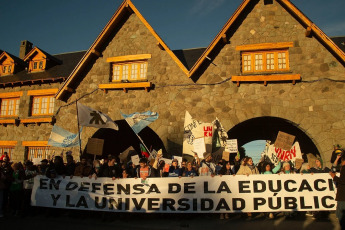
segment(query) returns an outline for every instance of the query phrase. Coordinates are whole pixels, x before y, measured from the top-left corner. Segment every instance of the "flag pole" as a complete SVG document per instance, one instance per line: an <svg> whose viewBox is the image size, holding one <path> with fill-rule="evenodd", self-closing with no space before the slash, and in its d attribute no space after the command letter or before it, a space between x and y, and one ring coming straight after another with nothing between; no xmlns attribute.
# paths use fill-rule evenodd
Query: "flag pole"
<svg viewBox="0 0 345 230"><path fill-rule="evenodd" d="M141 138L131 127L127 120L125 119L127 124L128 124L130 128L136 135L146 149L151 156L151 152L147 147Z"/></svg>
<svg viewBox="0 0 345 230"><path fill-rule="evenodd" d="M77 105L78 101L77 103L78 100L76 100L76 104L77 116L78 132L79 144L79 155L80 153L79 158L80 158L82 154L81 145L80 129L79 119L78 108L78 103Z"/></svg>

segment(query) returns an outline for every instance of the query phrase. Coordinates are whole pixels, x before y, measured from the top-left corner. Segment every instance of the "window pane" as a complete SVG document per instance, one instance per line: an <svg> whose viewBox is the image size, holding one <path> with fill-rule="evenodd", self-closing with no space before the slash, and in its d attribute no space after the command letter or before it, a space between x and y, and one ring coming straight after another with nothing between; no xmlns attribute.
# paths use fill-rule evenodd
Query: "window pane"
<svg viewBox="0 0 345 230"><path fill-rule="evenodd" d="M120 80L120 65L114 65L113 68L113 80Z"/></svg>
<svg viewBox="0 0 345 230"><path fill-rule="evenodd" d="M15 102L15 115L17 116L19 113L19 107L20 99L16 99Z"/></svg>
<svg viewBox="0 0 345 230"><path fill-rule="evenodd" d="M8 115L14 115L14 101L12 98L10 101L9 99L8 113Z"/></svg>
<svg viewBox="0 0 345 230"><path fill-rule="evenodd" d="M8 68L8 73L11 73L12 68L11 64Z"/></svg>
<svg viewBox="0 0 345 230"><path fill-rule="evenodd" d="M39 64L39 69L43 69L43 61L40 61Z"/></svg>
<svg viewBox="0 0 345 230"><path fill-rule="evenodd" d="M128 80L129 70L129 65L127 64L125 65L123 65L122 68L122 80Z"/></svg>
<svg viewBox="0 0 345 230"><path fill-rule="evenodd" d="M37 69L37 62L34 62L33 65L33 69Z"/></svg>
<svg viewBox="0 0 345 230"><path fill-rule="evenodd" d="M49 112L47 113L52 114L54 113L54 107L55 99L52 95L50 98L49 96Z"/></svg>
<svg viewBox="0 0 345 230"><path fill-rule="evenodd" d="M261 70L263 69L262 54L255 54L255 70Z"/></svg>
<svg viewBox="0 0 345 230"><path fill-rule="evenodd" d="M136 78L137 80L138 72L138 64L134 63L131 65L131 79L135 80Z"/></svg>
<svg viewBox="0 0 345 230"><path fill-rule="evenodd" d="M3 66L3 73L6 73L7 67L8 66Z"/></svg>
<svg viewBox="0 0 345 230"><path fill-rule="evenodd" d="M35 114L39 114L39 110L40 98L34 98L33 101L33 112L31 113Z"/></svg>
<svg viewBox="0 0 345 230"><path fill-rule="evenodd" d="M142 79L146 79L147 77L147 63L141 63L140 66L140 78Z"/></svg>
<svg viewBox="0 0 345 230"><path fill-rule="evenodd" d="M41 101L42 101L41 104L41 109L40 114L47 114L48 99L47 97L43 97Z"/></svg>

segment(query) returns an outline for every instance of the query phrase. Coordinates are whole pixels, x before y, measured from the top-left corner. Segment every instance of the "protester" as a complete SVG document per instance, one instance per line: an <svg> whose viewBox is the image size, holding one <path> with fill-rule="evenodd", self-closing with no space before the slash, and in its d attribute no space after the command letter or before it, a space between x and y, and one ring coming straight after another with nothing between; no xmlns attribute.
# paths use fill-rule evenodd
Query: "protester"
<svg viewBox="0 0 345 230"><path fill-rule="evenodd" d="M145 158L141 158L139 162L139 166L136 170L136 177L134 178L140 178L144 180L145 180L153 175L151 175L152 172L151 167L147 165L147 159Z"/></svg>
<svg viewBox="0 0 345 230"><path fill-rule="evenodd" d="M281 161L279 160L277 165L272 169L271 163L267 162L264 162L263 165L262 174L276 174L281 168Z"/></svg>
<svg viewBox="0 0 345 230"><path fill-rule="evenodd" d="M342 155L341 158L341 165L340 174L339 178L334 172L330 172L330 174L337 186L336 200L337 202L336 215L340 224L341 228L341 229L345 229L345 214L344 216L345 210L345 155Z"/></svg>
<svg viewBox="0 0 345 230"><path fill-rule="evenodd" d="M4 171L3 173L3 169L2 164L3 160L0 160L0 218L3 218L4 216L4 196L5 196L4 192L7 187L6 181L6 177Z"/></svg>
<svg viewBox="0 0 345 230"><path fill-rule="evenodd" d="M21 168L21 164L19 163L15 163L11 165L13 170L12 178L12 182L10 186L9 193L9 197L10 205L12 212L14 216L18 216L20 214L23 197L23 181L25 177L24 172Z"/></svg>
<svg viewBox="0 0 345 230"><path fill-rule="evenodd" d="M231 166L231 165L229 161L224 161L222 168L219 171L219 175L231 175L236 174L232 171Z"/></svg>
<svg viewBox="0 0 345 230"><path fill-rule="evenodd" d="M48 161L47 159L43 159L42 161L41 159L41 163L42 164L38 165L38 174L41 175L46 175L47 170L48 166Z"/></svg>
<svg viewBox="0 0 345 230"><path fill-rule="evenodd" d="M316 160L315 158L315 166L309 170L313 173L329 173L330 171L331 170L327 167L323 167L323 163L321 158L317 158Z"/></svg>
<svg viewBox="0 0 345 230"><path fill-rule="evenodd" d="M99 177L100 167L101 169L101 164L99 160L94 160L93 162L93 166L90 174L92 178L93 177L95 178Z"/></svg>
<svg viewBox="0 0 345 230"><path fill-rule="evenodd" d="M116 178L120 178L122 177L122 173L119 167L114 163L116 163L116 159L115 156L110 155L109 157L108 155L108 161L106 165L106 167L103 167L103 171L100 172L100 177L105 177L112 178L114 181Z"/></svg>
<svg viewBox="0 0 345 230"><path fill-rule="evenodd" d="M6 161L5 157L6 158L8 159L9 162L10 160L10 156L9 158L8 152L5 151L3 154L3 155L0 156L0 161Z"/></svg>
<svg viewBox="0 0 345 230"><path fill-rule="evenodd" d="M341 164L340 157L345 154L345 152L338 143L337 145L334 145L334 149L332 153L331 159L332 167L332 171L336 171L339 172L340 170Z"/></svg>
<svg viewBox="0 0 345 230"><path fill-rule="evenodd" d="M92 173L92 169L90 165L88 165L87 160L88 159L84 156L82 156L81 159L80 163L76 166L74 173L74 176L84 177L88 177Z"/></svg>
<svg viewBox="0 0 345 230"><path fill-rule="evenodd" d="M301 167L300 172L302 174L307 174L311 173L311 172L310 168L309 163L303 163Z"/></svg>
<svg viewBox="0 0 345 230"><path fill-rule="evenodd" d="M192 162L187 162L187 165L185 170L183 171L182 176L185 177L193 177L198 176L197 172L195 168L193 168Z"/></svg>
<svg viewBox="0 0 345 230"><path fill-rule="evenodd" d="M169 173L168 177L178 177L182 175L181 169L180 168L178 164L178 160L177 159L173 159L172 164L169 169Z"/></svg>
<svg viewBox="0 0 345 230"><path fill-rule="evenodd" d="M71 155L67 155L66 158L66 171L65 175L68 176L73 176L75 173L76 165L73 159L73 156Z"/></svg>
<svg viewBox="0 0 345 230"><path fill-rule="evenodd" d="M291 169L291 166L289 162L284 162L281 171L283 174L294 174L295 172L295 171Z"/></svg>
<svg viewBox="0 0 345 230"><path fill-rule="evenodd" d="M257 167L255 166L251 157L248 157L244 158L243 162L238 171L236 174L237 175L244 175L259 174L259 171Z"/></svg>
<svg viewBox="0 0 345 230"><path fill-rule="evenodd" d="M209 153L205 152L203 155L204 158L202 162L201 160L199 171L199 176L213 176L215 175L216 165L212 162L212 158L211 153Z"/></svg>
<svg viewBox="0 0 345 230"><path fill-rule="evenodd" d="M30 204L31 200L31 195L34 183L34 178L37 174L37 168L32 164L34 163L30 161L26 161L25 164L25 179L23 182L23 190L24 194L23 201L23 214L25 215L29 213L30 212L32 212Z"/></svg>
<svg viewBox="0 0 345 230"><path fill-rule="evenodd" d="M48 169L46 171L46 176L49 178L54 178L58 176L65 176L66 170L65 166L63 162L63 160L61 156L55 156L54 161L52 162L50 162Z"/></svg>

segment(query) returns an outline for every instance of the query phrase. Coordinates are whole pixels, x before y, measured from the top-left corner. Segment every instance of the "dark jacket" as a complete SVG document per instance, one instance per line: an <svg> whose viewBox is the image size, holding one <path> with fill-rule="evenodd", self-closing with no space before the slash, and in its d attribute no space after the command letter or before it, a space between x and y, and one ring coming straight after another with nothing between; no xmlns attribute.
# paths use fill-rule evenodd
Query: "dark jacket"
<svg viewBox="0 0 345 230"><path fill-rule="evenodd" d="M336 176L333 179L334 183L335 181L337 185L337 187L336 201L345 201L345 166L342 166L340 172L340 177Z"/></svg>

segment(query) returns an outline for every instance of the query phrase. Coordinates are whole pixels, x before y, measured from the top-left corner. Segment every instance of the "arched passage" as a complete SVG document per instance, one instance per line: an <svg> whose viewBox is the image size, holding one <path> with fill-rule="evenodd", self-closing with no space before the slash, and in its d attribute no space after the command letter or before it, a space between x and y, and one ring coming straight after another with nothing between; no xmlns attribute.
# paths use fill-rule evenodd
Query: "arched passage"
<svg viewBox="0 0 345 230"><path fill-rule="evenodd" d="M131 146L140 154L140 144L141 142L134 132L125 120L118 120L114 122L118 125L119 129L118 131L111 129L103 128L96 131L91 137L94 138L104 139L103 153L101 157L105 157L110 154L117 156L126 149ZM165 152L166 154L166 150L162 141L159 137L153 130L146 126L139 134L139 135L147 147L153 149L157 150L162 149L163 151L163 156ZM84 149L84 153L86 153L86 149Z"/></svg>
<svg viewBox="0 0 345 230"><path fill-rule="evenodd" d="M275 140L279 131L281 131L296 136L295 141L299 142L302 153L311 153L315 155L320 155L320 154L316 146L313 142L311 138L307 135L295 124L285 119L280 118L276 117L260 117L247 120L238 124L228 131L228 135L229 139L237 139L239 147L249 142L256 140L271 140L273 144Z"/></svg>

